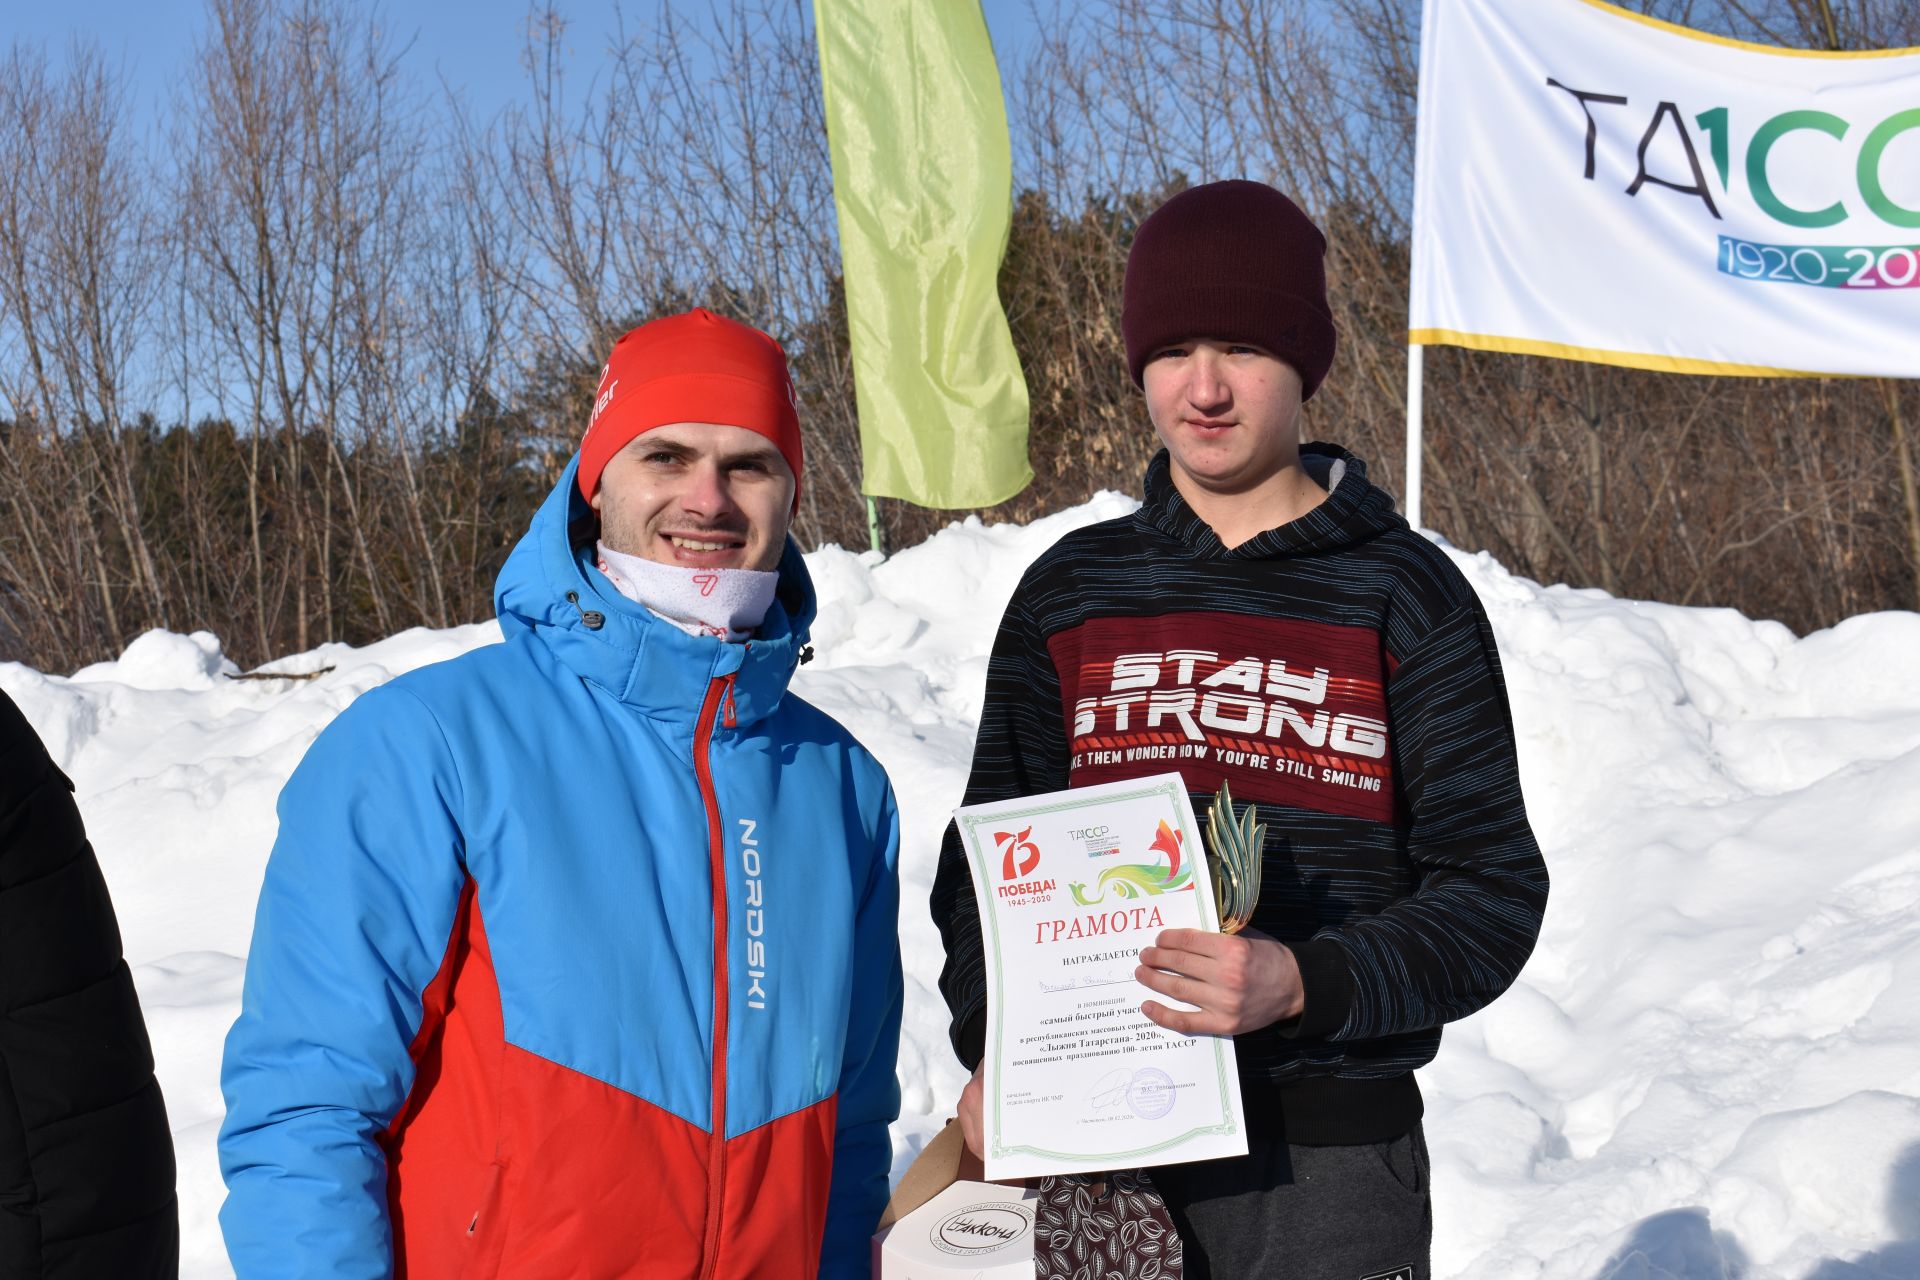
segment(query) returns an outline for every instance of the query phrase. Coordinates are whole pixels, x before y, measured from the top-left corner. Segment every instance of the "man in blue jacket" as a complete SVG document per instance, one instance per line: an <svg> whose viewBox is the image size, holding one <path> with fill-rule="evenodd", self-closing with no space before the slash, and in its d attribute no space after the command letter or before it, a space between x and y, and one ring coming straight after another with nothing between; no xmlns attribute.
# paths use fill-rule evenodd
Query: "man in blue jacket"
<svg viewBox="0 0 1920 1280"><path fill-rule="evenodd" d="M221 1163L230 1191L221 1222L238 1276L789 1277L866 1275L869 1237L886 1196L902 988L897 937L897 813L885 773L841 726L788 692L816 606L807 570L787 534L803 468L798 423L783 352L767 334L701 311L652 322L622 337L608 361L583 447L503 568L495 595L506 641L405 675L361 697L319 737L280 796L280 830L261 895L241 1014L226 1043Z"/></svg>

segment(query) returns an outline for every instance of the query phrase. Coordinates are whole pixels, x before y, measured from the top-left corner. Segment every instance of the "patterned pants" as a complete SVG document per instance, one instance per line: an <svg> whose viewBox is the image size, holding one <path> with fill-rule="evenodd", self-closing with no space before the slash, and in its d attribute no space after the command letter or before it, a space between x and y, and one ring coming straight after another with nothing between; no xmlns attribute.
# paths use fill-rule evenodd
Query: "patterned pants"
<svg viewBox="0 0 1920 1280"><path fill-rule="evenodd" d="M1254 1136L1249 1156L1090 1177L1049 1177L1043 1181L1036 1226L1037 1280L1362 1280L1428 1280L1432 1225L1428 1157L1422 1128L1418 1127L1391 1142L1351 1146L1300 1146Z"/></svg>

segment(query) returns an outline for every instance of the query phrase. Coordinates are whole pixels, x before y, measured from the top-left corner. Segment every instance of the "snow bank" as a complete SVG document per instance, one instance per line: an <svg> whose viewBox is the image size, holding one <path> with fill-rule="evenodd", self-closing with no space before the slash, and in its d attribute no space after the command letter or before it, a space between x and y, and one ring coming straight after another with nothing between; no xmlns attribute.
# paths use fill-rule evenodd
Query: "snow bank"
<svg viewBox="0 0 1920 1280"><path fill-rule="evenodd" d="M1506 663L1529 805L1555 880L1541 946L1514 990L1484 1014L1450 1028L1438 1061L1423 1073L1435 1170L1437 1276L1827 1280L1920 1273L1920 614L1864 616L1805 639L1730 612L1643 604L1516 579L1486 556L1454 555L1489 608ZM148 633L116 661L61 678L0 664L0 679L70 774L113 892L153 1036L179 1150L186 1277L228 1277L215 1217L222 1194L214 1156L221 1037L234 1015L277 791L318 730L358 694L400 672L498 639L485 623L442 632L410 631L360 649L331 645L271 665L280 672L328 671L314 679L234 682L214 636ZM939 1126L964 1080L945 1043L938 940L924 910L940 833L963 787L993 628L1022 569L1066 530L1132 509L1110 494L1027 527L959 524L883 562L830 547L808 558L823 597L814 662L800 672L799 690L845 722L888 765L903 803L907 1012L900 1064L905 1113L894 1134L898 1169Z"/></svg>

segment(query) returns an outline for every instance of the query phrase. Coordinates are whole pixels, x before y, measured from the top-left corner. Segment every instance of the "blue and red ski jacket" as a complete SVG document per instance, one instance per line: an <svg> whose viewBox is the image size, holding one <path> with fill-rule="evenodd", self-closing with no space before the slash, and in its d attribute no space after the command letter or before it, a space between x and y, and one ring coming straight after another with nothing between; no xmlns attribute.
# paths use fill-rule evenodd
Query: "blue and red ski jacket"
<svg viewBox="0 0 1920 1280"><path fill-rule="evenodd" d="M776 604L750 644L688 636L617 594L570 533L588 513L570 466L503 568L495 595L506 642L411 672L361 696L320 735L283 791L237 1021L226 1042L220 1161L229 1189L221 1224L239 1278L786 1277L867 1275L869 1236L886 1199L902 996L897 926L897 811L884 771L838 724L788 691L816 605L807 569L789 542Z"/></svg>

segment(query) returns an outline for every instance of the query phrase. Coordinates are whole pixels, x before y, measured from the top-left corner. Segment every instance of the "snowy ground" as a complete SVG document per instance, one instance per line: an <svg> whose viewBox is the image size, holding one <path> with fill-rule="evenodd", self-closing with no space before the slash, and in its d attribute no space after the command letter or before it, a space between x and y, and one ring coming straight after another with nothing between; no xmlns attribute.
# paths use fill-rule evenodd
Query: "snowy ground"
<svg viewBox="0 0 1920 1280"><path fill-rule="evenodd" d="M1449 1029L1438 1061L1422 1073L1435 1172L1437 1276L1834 1280L1920 1273L1920 614L1865 616L1805 639L1730 612L1642 604L1515 579L1487 557L1456 556L1491 612L1508 672L1529 806L1554 878L1543 941L1515 989L1485 1013ZM116 901L178 1140L186 1277L228 1277L215 1217L222 1194L214 1157L221 1038L235 1014L255 895L274 830L273 798L315 733L358 694L400 672L498 639L491 623L442 632L410 631L358 650L334 645L273 664L275 670L335 669L315 681L232 682L213 636L149 633L117 660L62 678L0 664L0 679L72 778ZM1028 527L956 526L882 564L832 548L809 558L824 604L800 691L846 723L889 767L905 811L903 934L909 979L896 1171L940 1125L963 1080L945 1045L937 937L924 912L940 832L963 784L992 630L1021 569L1067 529L1129 510L1129 500L1106 496Z"/></svg>

